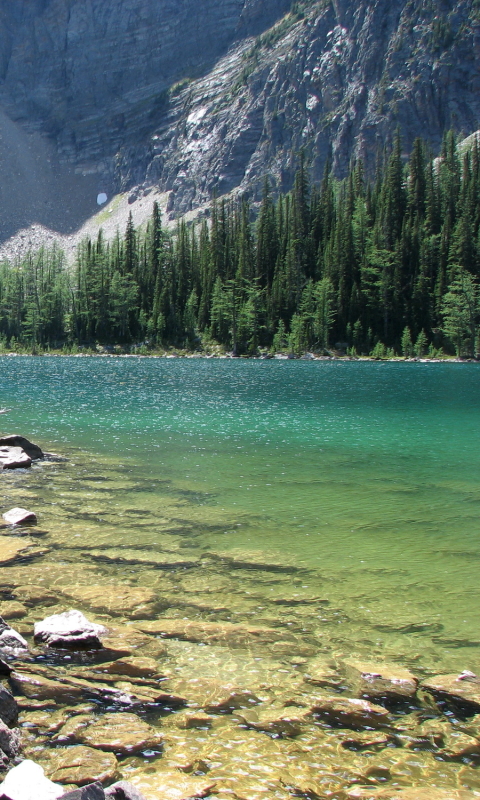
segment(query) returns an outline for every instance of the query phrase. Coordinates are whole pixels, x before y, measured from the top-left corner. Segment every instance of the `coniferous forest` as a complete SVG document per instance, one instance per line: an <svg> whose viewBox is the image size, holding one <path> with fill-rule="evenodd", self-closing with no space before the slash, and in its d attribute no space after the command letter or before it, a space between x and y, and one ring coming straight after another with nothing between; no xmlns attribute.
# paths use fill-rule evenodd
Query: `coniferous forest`
<svg viewBox="0 0 480 800"><path fill-rule="evenodd" d="M19 263L0 264L0 350L62 350L66 352L117 344L140 353L167 346L195 350L218 344L235 355L255 355L260 352L327 353L333 348L354 355L372 355L376 357L453 354L472 357L480 348L480 149L475 139L470 148L459 148L452 131L445 136L441 152L435 159L421 140L416 141L407 163L402 156L399 134L373 180L366 179L361 162L354 164L346 180L335 180L327 163L321 185L310 185L307 162L301 153L293 191L274 200L267 179L255 220L248 201L212 201L209 218L190 226L180 221L174 233L165 230L157 204L145 229L135 230L131 217L124 233L107 242L100 231L96 241L85 240L79 248L75 264L67 268L62 251L55 249L31 253Z"/></svg>

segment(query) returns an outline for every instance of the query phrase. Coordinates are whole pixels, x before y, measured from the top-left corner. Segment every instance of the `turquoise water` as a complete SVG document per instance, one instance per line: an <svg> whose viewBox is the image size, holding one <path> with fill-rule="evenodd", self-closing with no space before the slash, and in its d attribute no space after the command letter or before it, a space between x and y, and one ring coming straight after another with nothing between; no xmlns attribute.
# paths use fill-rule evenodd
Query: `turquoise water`
<svg viewBox="0 0 480 800"><path fill-rule="evenodd" d="M1 357L0 405L13 409L2 421L6 430L25 434L49 450L64 453L72 460L66 469L36 471L23 485L34 492L42 524L65 550L72 546L70 536L82 536L82 546L155 547L159 530L176 523L182 543L203 551L233 549L274 550L315 570L316 584L349 618L347 638L359 649L373 617L380 623L374 636L398 658L418 658L419 632L425 628L421 658L424 669L480 667L478 630L480 543L480 368L474 364L209 360L191 359Z"/></svg>

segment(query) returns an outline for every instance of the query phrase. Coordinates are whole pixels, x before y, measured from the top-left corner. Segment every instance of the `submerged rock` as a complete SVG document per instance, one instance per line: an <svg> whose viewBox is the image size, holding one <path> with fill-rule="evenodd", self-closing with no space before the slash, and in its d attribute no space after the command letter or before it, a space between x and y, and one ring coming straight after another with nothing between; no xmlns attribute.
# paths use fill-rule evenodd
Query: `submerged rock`
<svg viewBox="0 0 480 800"><path fill-rule="evenodd" d="M205 556L222 562L231 568L291 573L305 570L305 566L301 566L293 559L288 557L283 553L279 551L245 550L238 548L226 551L207 552Z"/></svg>
<svg viewBox="0 0 480 800"><path fill-rule="evenodd" d="M191 800L195 798L202 798L210 794L215 785L215 781L206 777L192 777L184 775L176 771L163 771L158 761L150 769L146 770L139 769L129 774L129 781L150 800Z"/></svg>
<svg viewBox="0 0 480 800"><path fill-rule="evenodd" d="M22 553L32 546L32 540L25 538L21 538L10 536L0 536L0 564L8 563L13 561Z"/></svg>
<svg viewBox="0 0 480 800"><path fill-rule="evenodd" d="M311 707L312 713L331 723L345 727L362 728L367 726L373 728L388 724L390 717L389 712L381 706L359 699L352 699L333 695L331 696L317 696Z"/></svg>
<svg viewBox="0 0 480 800"><path fill-rule="evenodd" d="M296 637L281 629L267 628L245 624L224 622L213 622L201 620L190 620L166 618L152 622L137 623L138 627L145 632L159 635L166 638L171 638L189 641L223 645L233 647L243 647L255 644L263 645L267 644L276 646L280 643L285 643L291 647Z"/></svg>
<svg viewBox="0 0 480 800"><path fill-rule="evenodd" d="M441 788L436 788L429 786L418 786L414 788L404 789L392 788L373 792L369 790L362 789L363 794L360 793L359 788L352 789L346 793L347 800L369 800L373 799L377 800L472 800L472 796L471 791Z"/></svg>
<svg viewBox="0 0 480 800"><path fill-rule="evenodd" d="M468 670L456 675L454 674L438 675L421 682L421 688L434 695L434 697L470 706L477 711L480 710L480 678Z"/></svg>
<svg viewBox="0 0 480 800"><path fill-rule="evenodd" d="M58 741L64 742L69 741L86 745L90 747L110 752L127 755L144 750L154 749L158 750L162 743L162 736L159 731L149 725L134 714L126 713L108 713L98 717L80 715L71 719L63 726L58 735Z"/></svg>
<svg viewBox="0 0 480 800"><path fill-rule="evenodd" d="M97 781L103 784L114 779L117 772L118 764L116 757L111 753L104 752L82 745L70 747L57 751L48 769L48 776L51 780L64 784L75 784L79 786L84 786Z"/></svg>
<svg viewBox="0 0 480 800"><path fill-rule="evenodd" d="M369 697L411 698L417 693L418 681L410 671L394 664L389 664L351 660L343 661L347 677L358 694Z"/></svg>
<svg viewBox="0 0 480 800"><path fill-rule="evenodd" d="M53 782L46 778L42 767L31 760L25 760L9 772L4 780L0 785L0 796L1 800L55 800L65 794L62 786Z"/></svg>
<svg viewBox="0 0 480 800"><path fill-rule="evenodd" d="M125 616L132 618L146 619L157 615L160 606L158 595L154 591L138 587L132 587L124 585L95 586L62 587L62 593L87 606L95 611L105 612L109 614Z"/></svg>
<svg viewBox="0 0 480 800"><path fill-rule="evenodd" d="M285 737L294 737L299 735L302 731L306 722L306 715L300 713L296 715L294 711L289 713L285 708L276 708L270 707L264 710L258 711L253 709L240 713L237 712L237 717L243 725L249 728L276 736Z"/></svg>
<svg viewBox="0 0 480 800"><path fill-rule="evenodd" d="M91 622L79 611L73 609L61 614L55 614L34 625L34 637L36 641L45 642L49 647L64 648L102 648L101 636L107 633L107 629L102 626Z"/></svg>

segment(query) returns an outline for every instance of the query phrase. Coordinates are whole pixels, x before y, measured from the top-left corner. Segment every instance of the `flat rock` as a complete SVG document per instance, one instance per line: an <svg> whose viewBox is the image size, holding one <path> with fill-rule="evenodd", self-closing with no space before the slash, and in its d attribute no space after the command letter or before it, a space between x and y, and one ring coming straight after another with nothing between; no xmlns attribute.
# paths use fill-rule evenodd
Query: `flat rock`
<svg viewBox="0 0 480 800"><path fill-rule="evenodd" d="M480 678L473 673L466 671L459 674L454 674L438 675L422 681L421 688L431 693L438 698L468 705L476 710L480 710Z"/></svg>
<svg viewBox="0 0 480 800"><path fill-rule="evenodd" d="M135 624L144 632L159 635L165 638L180 639L197 643L200 642L224 645L232 647L242 647L257 644L276 644L280 641L287 642L295 642L295 637L281 629L277 629L225 622L221 623L198 620L167 619Z"/></svg>
<svg viewBox="0 0 480 800"><path fill-rule="evenodd" d="M41 766L30 760L24 760L22 763L10 770L4 780L0 785L0 800L55 800L64 794L63 787L54 783L45 777L44 771Z"/></svg>
<svg viewBox="0 0 480 800"><path fill-rule="evenodd" d="M417 693L418 681L410 671L395 664L389 664L373 662L366 662L348 659L343 664L348 679L360 696L373 697L411 698Z"/></svg>
<svg viewBox="0 0 480 800"><path fill-rule="evenodd" d="M59 595L48 588L40 586L27 584L27 585L22 584L16 586L13 591L13 595L26 606L31 607L46 606L56 604L59 599Z"/></svg>
<svg viewBox="0 0 480 800"><path fill-rule="evenodd" d="M357 798L364 798L370 800L370 797L381 800L472 800L472 793L468 791L452 789L436 788L429 786L418 786L414 788L404 789L384 789L369 795L365 793L363 796L359 794L355 794L353 788L345 797L354 800Z"/></svg>
<svg viewBox="0 0 480 800"><path fill-rule="evenodd" d="M113 753L105 752L82 745L78 745L56 751L47 773L49 778L55 782L66 784L75 784L79 786L84 786L97 781L103 784L114 780L118 766L117 759Z"/></svg>
<svg viewBox="0 0 480 800"><path fill-rule="evenodd" d="M16 691L28 698L36 700L57 700L60 702L73 702L77 701L85 696L85 688L81 685L70 682L66 683L58 680L51 679L43 675L24 672L20 673L15 671L10 674L10 681L15 691Z"/></svg>
<svg viewBox="0 0 480 800"><path fill-rule="evenodd" d="M200 710L196 711L186 710L173 715L172 721L177 728L184 730L196 729L198 728L202 729L209 728L212 724L214 718L208 714Z"/></svg>
<svg viewBox="0 0 480 800"><path fill-rule="evenodd" d="M27 468L31 466L32 460L22 448L18 447L0 446L0 468L4 469Z"/></svg>
<svg viewBox="0 0 480 800"><path fill-rule="evenodd" d="M283 553L278 551L245 550L243 549L235 548L231 550L210 552L205 553L206 557L221 561L232 568L258 570L276 572L297 572L305 569L305 567L300 565L293 559L288 557Z"/></svg>
<svg viewBox="0 0 480 800"><path fill-rule="evenodd" d="M215 786L215 781L207 778L191 777L184 775L177 771L163 771L154 764L149 770L141 769L128 775L128 780L150 800L190 800L194 798L201 798L207 796Z"/></svg>
<svg viewBox="0 0 480 800"><path fill-rule="evenodd" d="M154 591L139 587L133 587L121 585L101 585L70 587L62 587L62 593L80 603L87 606L95 611L105 612L114 616L119 615L133 618L146 619L156 615L160 606L158 596Z"/></svg>
<svg viewBox="0 0 480 800"><path fill-rule="evenodd" d="M0 611L3 619L7 620L10 619L20 619L28 614L28 609L21 603L17 601L6 601L0 603Z"/></svg>
<svg viewBox="0 0 480 800"><path fill-rule="evenodd" d="M94 667L95 672L118 676L118 675L142 678L150 678L155 676L159 676L159 665L153 658L134 656L128 656L114 661L100 664Z"/></svg>
<svg viewBox="0 0 480 800"><path fill-rule="evenodd" d="M31 539L6 536L0 536L0 564L8 563L13 561L21 554L25 551L32 545Z"/></svg>
<svg viewBox="0 0 480 800"><path fill-rule="evenodd" d="M306 682L311 684L330 688L334 689L342 684L342 678L325 657L318 656L307 663L305 669L304 678Z"/></svg>
<svg viewBox="0 0 480 800"><path fill-rule="evenodd" d="M108 548L100 550L91 550L85 551L82 555L95 561L119 564L123 563L128 564L150 565L158 569L184 568L196 566L199 562L199 557L193 554L188 556L180 552L176 553L158 552L147 550L137 550L128 548Z"/></svg>
<svg viewBox="0 0 480 800"><path fill-rule="evenodd" d="M48 617L34 626L34 637L36 642L45 642L49 647L64 648L100 648L102 644L100 637L108 632L105 627L91 622L79 611L73 609L66 612Z"/></svg>
<svg viewBox="0 0 480 800"><path fill-rule="evenodd" d="M149 725L133 713L108 713L97 717L80 716L70 719L62 728L57 737L59 741L71 741L109 752L127 755L144 750L152 749L157 750L161 747L162 737L159 731Z"/></svg>
<svg viewBox="0 0 480 800"><path fill-rule="evenodd" d="M264 732L279 737L294 737L300 735L306 723L305 715L295 713L293 709L290 712L284 708L267 708L266 710L260 711L253 709L240 713L237 712L236 716L242 724L251 729Z"/></svg>
<svg viewBox="0 0 480 800"><path fill-rule="evenodd" d="M168 654L168 650L166 644L161 640L138 630L130 626L120 627L109 625L109 629L106 635L102 637L102 641L104 653L113 659L133 656L150 657L155 659L160 658Z"/></svg>
<svg viewBox="0 0 480 800"><path fill-rule="evenodd" d="M188 706L196 706L208 713L231 713L236 710L249 708L262 701L250 690L230 683L223 683L213 679L199 678L173 683L176 690L187 698Z"/></svg>
<svg viewBox="0 0 480 800"><path fill-rule="evenodd" d="M15 507L2 515L3 519L10 525L30 524L35 524L37 521L36 513L19 507Z"/></svg>
<svg viewBox="0 0 480 800"><path fill-rule="evenodd" d="M344 727L362 728L366 726L375 728L379 726L388 724L390 717L389 712L383 707L361 699L353 699L336 696L328 696L316 696L311 708L312 713L331 723Z"/></svg>
<svg viewBox="0 0 480 800"><path fill-rule="evenodd" d="M42 459L44 456L42 449L37 445L31 442L26 438L20 435L11 434L0 437L0 447L4 446L21 448L32 460Z"/></svg>

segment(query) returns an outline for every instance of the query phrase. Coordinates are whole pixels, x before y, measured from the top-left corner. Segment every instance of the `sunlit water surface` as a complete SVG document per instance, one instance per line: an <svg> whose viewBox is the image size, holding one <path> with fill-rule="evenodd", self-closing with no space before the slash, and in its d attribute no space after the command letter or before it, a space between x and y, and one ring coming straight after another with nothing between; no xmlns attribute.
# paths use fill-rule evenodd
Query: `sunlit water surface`
<svg viewBox="0 0 480 800"><path fill-rule="evenodd" d="M257 551L306 569L296 584L329 602L327 613L314 606L303 609L302 630L321 633L334 656L354 654L403 662L421 674L467 669L480 671L479 588L480 546L480 368L474 364L209 360L189 359L1 357L0 405L13 409L3 419L5 432L21 432L47 449L69 456L69 463L36 466L30 473L3 474L2 505L34 505L54 551L39 553L36 564L60 563L79 576L88 563L100 564L107 581L151 586L155 583L147 554L143 564L122 560L122 552L158 553L167 544L201 554L238 550ZM228 611L217 618L280 624L286 607L268 604L276 587L266 582L263 574L236 570L228 600ZM243 577L258 600L249 606L241 592ZM108 554L108 563L101 563L101 552Z"/></svg>

